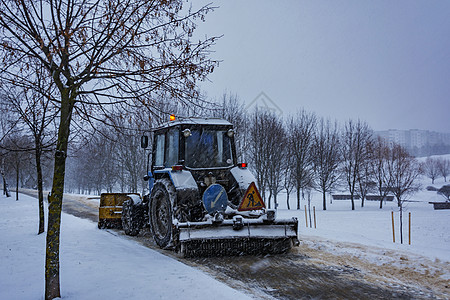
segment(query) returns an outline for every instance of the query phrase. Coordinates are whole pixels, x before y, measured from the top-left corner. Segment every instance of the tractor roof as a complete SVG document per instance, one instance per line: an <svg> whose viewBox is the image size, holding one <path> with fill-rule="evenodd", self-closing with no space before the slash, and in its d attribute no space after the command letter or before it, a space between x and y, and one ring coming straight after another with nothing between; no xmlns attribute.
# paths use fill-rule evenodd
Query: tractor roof
<svg viewBox="0 0 450 300"><path fill-rule="evenodd" d="M188 118L181 118L174 121L170 121L162 124L156 128L156 130L175 126L180 125L211 125L228 126L232 126L232 124L226 120L218 118L197 118L192 117Z"/></svg>

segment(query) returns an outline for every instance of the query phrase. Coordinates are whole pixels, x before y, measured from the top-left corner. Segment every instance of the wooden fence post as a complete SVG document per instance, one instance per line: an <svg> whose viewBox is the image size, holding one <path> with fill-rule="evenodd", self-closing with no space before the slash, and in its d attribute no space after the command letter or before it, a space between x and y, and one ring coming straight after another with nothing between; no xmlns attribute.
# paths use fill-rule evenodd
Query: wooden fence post
<svg viewBox="0 0 450 300"><path fill-rule="evenodd" d="M395 242L395 234L394 219L394 213L395 212L391 211L392 225L393 241L394 244Z"/></svg>
<svg viewBox="0 0 450 300"><path fill-rule="evenodd" d="M307 209L306 205L304 206L305 210L305 217L306 227L308 227L307 213Z"/></svg>
<svg viewBox="0 0 450 300"><path fill-rule="evenodd" d="M313 206L314 218L314 227L316 230L316 219L315 206Z"/></svg>
<svg viewBox="0 0 450 300"><path fill-rule="evenodd" d="M411 212L409 212L409 245L411 245Z"/></svg>

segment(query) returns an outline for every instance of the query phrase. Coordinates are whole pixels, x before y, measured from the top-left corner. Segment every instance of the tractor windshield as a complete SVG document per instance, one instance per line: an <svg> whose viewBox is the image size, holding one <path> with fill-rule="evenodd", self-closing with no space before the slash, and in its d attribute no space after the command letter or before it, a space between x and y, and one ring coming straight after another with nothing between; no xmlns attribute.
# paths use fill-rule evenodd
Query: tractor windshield
<svg viewBox="0 0 450 300"><path fill-rule="evenodd" d="M210 130L204 129L202 130L192 130L191 135L185 139L185 166L193 168L203 168L226 167L233 165L231 146L231 142L226 131Z"/></svg>

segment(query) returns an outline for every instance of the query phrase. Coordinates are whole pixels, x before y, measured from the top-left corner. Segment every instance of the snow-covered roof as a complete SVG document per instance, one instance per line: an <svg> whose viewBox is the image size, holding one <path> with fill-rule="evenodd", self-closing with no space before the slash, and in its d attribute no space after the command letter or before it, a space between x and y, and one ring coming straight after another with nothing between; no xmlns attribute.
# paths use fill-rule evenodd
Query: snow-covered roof
<svg viewBox="0 0 450 300"><path fill-rule="evenodd" d="M187 118L183 118L177 119L175 121L171 121L164 123L157 127L157 129L161 128L170 127L178 125L223 125L228 126L232 125L231 123L226 120L218 118L200 118L191 117Z"/></svg>

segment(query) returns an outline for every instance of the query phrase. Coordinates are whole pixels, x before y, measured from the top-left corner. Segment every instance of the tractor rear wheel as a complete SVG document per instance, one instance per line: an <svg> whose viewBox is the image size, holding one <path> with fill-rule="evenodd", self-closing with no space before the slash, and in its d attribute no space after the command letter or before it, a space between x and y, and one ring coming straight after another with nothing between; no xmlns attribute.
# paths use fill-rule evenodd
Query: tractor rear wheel
<svg viewBox="0 0 450 300"><path fill-rule="evenodd" d="M122 209L122 226L124 230L126 235L134 236L138 235L141 228L142 228L143 218L143 208L139 205L134 205L131 199L124 201Z"/></svg>
<svg viewBox="0 0 450 300"><path fill-rule="evenodd" d="M169 179L162 179L156 181L152 189L149 205L149 218L150 228L156 243L162 248L167 248L173 245L172 236L173 203L175 203L176 193L174 186Z"/></svg>

